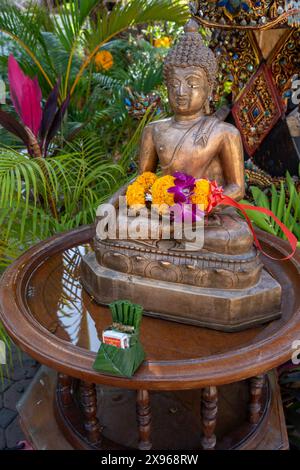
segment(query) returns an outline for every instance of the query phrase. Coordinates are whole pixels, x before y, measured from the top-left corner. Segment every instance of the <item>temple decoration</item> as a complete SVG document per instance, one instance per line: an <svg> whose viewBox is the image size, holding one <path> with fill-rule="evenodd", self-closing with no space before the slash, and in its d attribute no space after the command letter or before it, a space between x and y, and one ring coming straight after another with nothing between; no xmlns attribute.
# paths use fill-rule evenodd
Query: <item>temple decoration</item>
<svg viewBox="0 0 300 470"><path fill-rule="evenodd" d="M298 103L293 103L294 82L300 75L300 30L300 2L291 0L260 0L221 0L217 1L207 0L190 2L191 12L200 25L211 29L210 45L219 60L219 74L212 94L211 111L216 112L224 103L235 111L226 118L231 122L235 121L241 132L247 158L252 157L255 163L274 176L284 176L287 171L297 176L300 157L300 137L290 134L287 121ZM267 76L265 83L270 89L255 99L254 89L250 90L256 75ZM251 97L251 105L239 108L246 95ZM288 150L288 158L283 158L281 141ZM269 109L270 92L275 100L273 110ZM255 100L259 106L251 116L251 110ZM281 108L281 115L279 120L278 103ZM263 75L261 75L262 67L266 67ZM259 120L259 129L255 128Z"/></svg>
<svg viewBox="0 0 300 470"><path fill-rule="evenodd" d="M299 24L299 19L300 7L299 2L291 0L216 0L199 0L190 3L192 12L195 16L204 26L212 28L231 29L258 29L265 30L280 25L288 24L292 25Z"/></svg>
<svg viewBox="0 0 300 470"><path fill-rule="evenodd" d="M147 94L135 92L128 87L127 86L126 90L128 94L125 98L125 106L127 111L129 115L138 120L142 119L150 106L158 115L162 110L162 105L161 98L158 93L152 92Z"/></svg>
<svg viewBox="0 0 300 470"><path fill-rule="evenodd" d="M219 65L219 72L216 86L214 91L213 98L214 108L216 108L226 88L226 83L231 83L230 90L234 99L240 94L250 79L258 68L262 58L261 52L254 35L244 32L235 31L231 32L222 30L214 30L210 45L218 59Z"/></svg>
<svg viewBox="0 0 300 470"><path fill-rule="evenodd" d="M242 135L244 144L248 154L252 156L265 138L279 119L282 114L282 109L277 90L274 85L268 69L264 64L253 77L239 98L234 105L232 112L236 123Z"/></svg>
<svg viewBox="0 0 300 470"><path fill-rule="evenodd" d="M290 97L292 93L292 78L300 72L300 31L296 29L291 30L287 30L274 49L267 62L272 74L273 79L281 96L283 101Z"/></svg>
<svg viewBox="0 0 300 470"><path fill-rule="evenodd" d="M291 26L295 27L300 26L300 12L299 14L300 8L300 4L299 0L285 0L285 9L288 13L290 11L292 12L288 18L288 24Z"/></svg>

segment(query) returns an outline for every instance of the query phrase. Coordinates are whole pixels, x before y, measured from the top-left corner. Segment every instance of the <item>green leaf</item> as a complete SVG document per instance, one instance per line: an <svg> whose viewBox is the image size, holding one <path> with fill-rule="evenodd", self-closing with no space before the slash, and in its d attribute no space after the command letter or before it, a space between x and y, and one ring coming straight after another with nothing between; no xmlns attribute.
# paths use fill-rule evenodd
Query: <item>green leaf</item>
<svg viewBox="0 0 300 470"><path fill-rule="evenodd" d="M281 186L279 196L278 206L276 215L280 221L282 221L285 208L285 189L284 184L285 183L281 182ZM282 233L280 228L277 224L275 228L277 236L278 235L280 231Z"/></svg>
<svg viewBox="0 0 300 470"><path fill-rule="evenodd" d="M279 199L279 197L276 188L274 184L272 184L271 189L271 210L275 215L277 212L278 205Z"/></svg>
<svg viewBox="0 0 300 470"><path fill-rule="evenodd" d="M260 188L253 186L252 185L251 190L252 194L255 202L257 206L260 206L270 210L270 206L269 201L266 195Z"/></svg>
<svg viewBox="0 0 300 470"><path fill-rule="evenodd" d="M274 229L271 223L270 222L270 218L266 215L262 213L255 211L250 210L246 210L246 212L252 222L259 228L269 233L274 235L276 234ZM241 203L245 203L250 204L246 201L241 201Z"/></svg>

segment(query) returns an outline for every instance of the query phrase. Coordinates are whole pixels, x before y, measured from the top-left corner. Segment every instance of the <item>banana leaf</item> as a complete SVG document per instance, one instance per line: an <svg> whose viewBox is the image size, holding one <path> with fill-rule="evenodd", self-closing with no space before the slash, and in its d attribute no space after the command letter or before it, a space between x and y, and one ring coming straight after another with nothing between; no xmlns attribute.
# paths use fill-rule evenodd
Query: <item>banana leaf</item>
<svg viewBox="0 0 300 470"><path fill-rule="evenodd" d="M138 339L131 347L126 349L121 349L114 346L102 343L99 350L95 361L93 365L93 369L99 372L119 376L132 377L136 371L145 359L145 354L142 345Z"/></svg>
<svg viewBox="0 0 300 470"><path fill-rule="evenodd" d="M109 305L112 315L113 322L134 327L134 332L130 338L130 347L126 349L122 349L112 345L102 343L99 350L95 361L93 365L94 370L108 374L128 377L132 377L145 358L145 354L139 339L139 331L143 314L143 308L139 305L126 300L120 300L114 302Z"/></svg>

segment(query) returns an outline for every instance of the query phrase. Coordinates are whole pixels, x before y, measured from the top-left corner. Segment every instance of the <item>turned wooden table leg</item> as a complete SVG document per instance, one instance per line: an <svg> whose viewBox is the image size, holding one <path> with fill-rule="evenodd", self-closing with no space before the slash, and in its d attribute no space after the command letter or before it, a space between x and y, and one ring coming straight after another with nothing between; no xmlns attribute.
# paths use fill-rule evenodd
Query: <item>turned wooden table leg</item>
<svg viewBox="0 0 300 470"><path fill-rule="evenodd" d="M216 445L216 439L215 430L217 418L218 409L217 404L218 401L217 388L213 386L203 388L202 395L202 407L201 411L202 419L203 431L203 435L201 439L201 445L204 450L214 450Z"/></svg>
<svg viewBox="0 0 300 470"><path fill-rule="evenodd" d="M72 383L73 379L70 376L60 373L58 375L58 393L59 393L62 405L65 407L71 406L73 402L72 391Z"/></svg>
<svg viewBox="0 0 300 470"><path fill-rule="evenodd" d="M84 417L84 427L87 432L87 436L90 443L95 444L100 442L101 438L101 430L98 418L97 417L97 400L96 389L95 384L80 381L80 393L81 401Z"/></svg>
<svg viewBox="0 0 300 470"><path fill-rule="evenodd" d="M152 448L151 435L151 415L150 398L148 390L137 390L137 418L139 433L139 444L138 446L140 450L149 450Z"/></svg>
<svg viewBox="0 0 300 470"><path fill-rule="evenodd" d="M249 420L251 424L258 424L262 408L262 398L263 390L265 382L265 375L260 375L250 379L250 393L249 416Z"/></svg>

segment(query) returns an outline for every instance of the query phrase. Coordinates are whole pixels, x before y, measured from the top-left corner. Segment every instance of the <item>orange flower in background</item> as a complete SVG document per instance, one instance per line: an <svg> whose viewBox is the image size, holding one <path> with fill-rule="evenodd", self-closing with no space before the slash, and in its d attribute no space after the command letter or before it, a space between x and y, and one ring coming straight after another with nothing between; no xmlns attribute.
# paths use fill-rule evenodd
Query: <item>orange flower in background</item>
<svg viewBox="0 0 300 470"><path fill-rule="evenodd" d="M156 180L152 187L152 204L159 205L165 204L169 206L174 206L174 194L168 192L168 189L174 186L175 178L169 174L165 176L161 177Z"/></svg>
<svg viewBox="0 0 300 470"><path fill-rule="evenodd" d="M157 179L157 175L149 171L150 172L145 172L138 176L135 182L142 185L144 187L145 191L150 189L151 187Z"/></svg>
<svg viewBox="0 0 300 470"><path fill-rule="evenodd" d="M141 206L145 206L145 190L144 186L135 181L134 183L128 186L126 194L126 201L129 207Z"/></svg>
<svg viewBox="0 0 300 470"><path fill-rule="evenodd" d="M205 179L201 179L196 181L194 191L193 189L193 194L191 197L191 202L192 204L203 205L205 210L208 208L209 204L209 198L211 190L211 186L209 181Z"/></svg>
<svg viewBox="0 0 300 470"><path fill-rule="evenodd" d="M154 42L154 47L158 48L162 47L169 48L171 44L171 38L167 36L163 36L165 37L155 39Z"/></svg>
<svg viewBox="0 0 300 470"><path fill-rule="evenodd" d="M108 51L106 50L102 50L97 53L95 57L95 62L97 70L102 70L100 69L108 70L113 66L114 62L112 54Z"/></svg>

